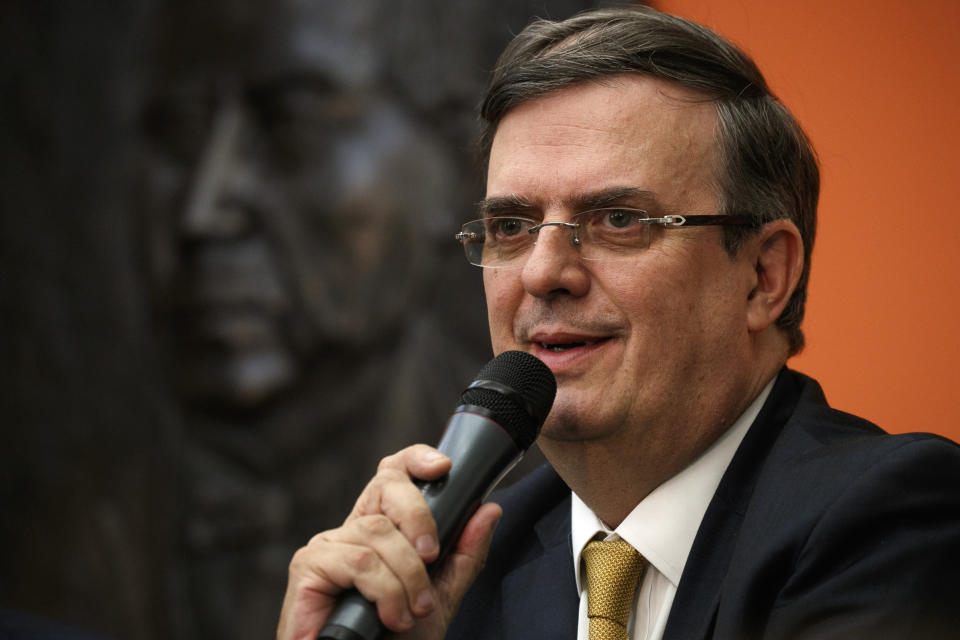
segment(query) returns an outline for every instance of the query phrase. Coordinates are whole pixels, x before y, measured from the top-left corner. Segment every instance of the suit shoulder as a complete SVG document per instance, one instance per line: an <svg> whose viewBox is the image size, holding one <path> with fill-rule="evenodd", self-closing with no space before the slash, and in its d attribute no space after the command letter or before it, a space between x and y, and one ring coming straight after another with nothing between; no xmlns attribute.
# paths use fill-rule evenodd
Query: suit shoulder
<svg viewBox="0 0 960 640"><path fill-rule="evenodd" d="M944 437L935 434L918 432L890 434L868 421L853 415L822 406L814 412L797 416L798 427L791 437L789 428L785 433L782 444L787 451L794 446L795 462L831 471L840 476L849 476L851 480L861 473L901 467L919 468L931 465L940 472L960 472L960 445Z"/></svg>
<svg viewBox="0 0 960 640"><path fill-rule="evenodd" d="M772 467L790 466L794 463L824 467L837 466L832 470L840 475L860 473L872 465L886 461L899 464L908 464L915 458L925 459L927 456L953 458L960 456L960 446L948 439L931 433L907 433L892 435L867 419L833 408L828 404L822 390L816 381L794 371L786 370L777 384L788 388L778 400L785 410L781 418L784 425L781 432L772 438L769 455L758 455L761 451L753 451L754 459L769 458ZM767 430L772 425L759 423L760 430Z"/></svg>
<svg viewBox="0 0 960 640"><path fill-rule="evenodd" d="M496 529L491 549L497 551L502 548L513 549L502 557L514 556L513 562L517 561L516 554L533 543L546 547L568 533L569 519L570 491L549 464L543 464L513 485L492 495L491 500L501 505L504 513ZM530 534L535 531L536 537Z"/></svg>
<svg viewBox="0 0 960 640"><path fill-rule="evenodd" d="M518 512L531 515L541 514L545 508L549 508L558 502L569 496L569 490L554 470L549 464L544 464L535 469L511 486L493 493L490 499L501 505L505 511Z"/></svg>
<svg viewBox="0 0 960 640"><path fill-rule="evenodd" d="M832 540L855 538L865 540L903 522L927 523L937 530L936 534L960 542L960 466L960 446L946 438L930 433L889 434L867 420L830 408L824 401L807 402L801 399L764 461L745 511L744 534L770 537L797 553L803 548L810 549L810 540L818 540L823 545ZM891 540L900 536L887 532L886 537Z"/></svg>
<svg viewBox="0 0 960 640"><path fill-rule="evenodd" d="M837 620L837 626L851 631L844 637L949 637L939 631L957 628L960 616L951 595L960 573L960 453L960 446L948 439L928 433L888 434L867 420L830 408L815 382L796 374L786 378L793 387L766 411L767 421L756 423L724 480L721 498L710 506L682 580L677 601L690 602L702 577L721 561L725 570L723 602L715 623L725 637L794 637L825 619ZM718 540L735 530L730 558L717 561L713 552Z"/></svg>

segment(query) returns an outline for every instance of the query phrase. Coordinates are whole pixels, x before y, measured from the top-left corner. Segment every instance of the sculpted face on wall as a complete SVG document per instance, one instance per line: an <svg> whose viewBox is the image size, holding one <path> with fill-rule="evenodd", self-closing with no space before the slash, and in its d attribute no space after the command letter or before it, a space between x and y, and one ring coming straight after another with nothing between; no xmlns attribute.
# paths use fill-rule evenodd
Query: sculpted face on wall
<svg viewBox="0 0 960 640"><path fill-rule="evenodd" d="M375 1L298 0L194 3L171 1L156 26L157 44L150 60L141 120L142 139L137 196L158 333L166 348L172 389L180 406L176 438L178 555L174 571L174 604L181 609L177 637L265 637L275 623L289 554L323 523L339 522L357 491L354 469L374 466L387 437L413 443L443 423L402 385L431 386L419 372L434 366L439 351L456 360L441 337L415 326L438 272L438 243L451 241L454 165L449 152L384 79L383 25ZM419 373L401 380L399 366ZM456 396L443 388L444 403Z"/></svg>
<svg viewBox="0 0 960 640"><path fill-rule="evenodd" d="M428 281L436 255L431 246L452 224L448 194L452 168L445 152L401 107L379 79L385 51L378 44L375 3L286 0L282 2L232 4L229 11L215 2L172 7L162 32L176 37L161 37L143 122L147 138L139 199L148 228L150 267L163 326L170 332L176 378L183 396L196 403L237 410L257 406L294 384L310 359L334 352L369 349L390 341L401 319Z"/></svg>

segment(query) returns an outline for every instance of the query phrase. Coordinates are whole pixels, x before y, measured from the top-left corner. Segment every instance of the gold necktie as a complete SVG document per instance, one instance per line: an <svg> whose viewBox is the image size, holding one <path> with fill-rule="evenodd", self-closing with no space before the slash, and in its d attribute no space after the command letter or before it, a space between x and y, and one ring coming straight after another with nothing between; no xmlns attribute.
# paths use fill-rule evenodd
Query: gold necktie
<svg viewBox="0 0 960 640"><path fill-rule="evenodd" d="M626 628L633 601L633 597L645 564L644 558L631 546L623 540L591 541L585 546L582 555L586 565L589 629L589 640L629 640Z"/></svg>

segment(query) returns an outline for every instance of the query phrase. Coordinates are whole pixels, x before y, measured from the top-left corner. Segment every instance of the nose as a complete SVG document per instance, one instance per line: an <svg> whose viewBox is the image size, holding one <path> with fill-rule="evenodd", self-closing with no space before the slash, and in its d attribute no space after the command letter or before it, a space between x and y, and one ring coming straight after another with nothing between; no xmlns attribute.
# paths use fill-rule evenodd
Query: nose
<svg viewBox="0 0 960 640"><path fill-rule="evenodd" d="M584 266L579 254L578 248L574 241L576 230L564 224L547 223L538 229L536 241L522 270L521 278L526 291L535 297L542 298L550 298L560 295L583 296L588 292L590 285L590 275Z"/></svg>
<svg viewBox="0 0 960 640"><path fill-rule="evenodd" d="M244 204L246 199L242 194L242 189L250 189L255 182L251 163L244 156L244 140L247 135L244 111L236 98L228 98L215 114L213 125L194 175L180 221L180 230L184 237L190 239L229 239L243 235L252 224L250 207Z"/></svg>

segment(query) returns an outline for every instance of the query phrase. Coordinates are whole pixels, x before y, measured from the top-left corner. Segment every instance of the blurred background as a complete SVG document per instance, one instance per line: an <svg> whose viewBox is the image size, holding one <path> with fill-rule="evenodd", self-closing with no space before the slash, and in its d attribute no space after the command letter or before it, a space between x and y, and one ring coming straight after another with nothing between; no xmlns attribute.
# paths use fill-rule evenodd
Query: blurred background
<svg viewBox="0 0 960 640"><path fill-rule="evenodd" d="M339 524L381 456L413 441L435 442L462 388L490 356L479 273L467 265L451 236L483 194L471 148L477 99L500 48L535 15L562 18L601 2L489 0L217 0L199 3L182 0L5 0L0 6L0 476L0 609L24 611L117 639L272 637L291 554L315 532ZM959 221L952 211L960 105L955 81L960 4L929 0L922 6L864 0L710 3L705 0L660 0L655 6L712 25L751 53L810 134L823 163L824 186L806 327L809 347L791 365L820 379L832 403L896 431L923 430L960 438L959 412L950 401L956 387Z"/></svg>

